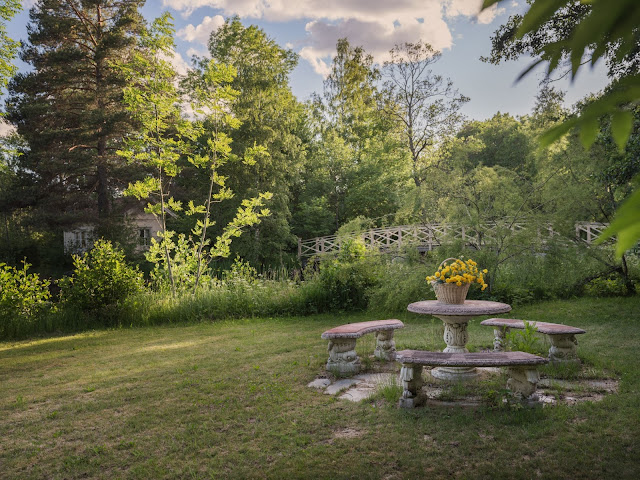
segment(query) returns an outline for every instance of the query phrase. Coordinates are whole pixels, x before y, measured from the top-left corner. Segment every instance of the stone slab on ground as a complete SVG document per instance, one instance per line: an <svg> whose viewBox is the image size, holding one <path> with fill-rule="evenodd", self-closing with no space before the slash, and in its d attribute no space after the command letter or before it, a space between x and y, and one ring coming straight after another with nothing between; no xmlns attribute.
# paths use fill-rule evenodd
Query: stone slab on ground
<svg viewBox="0 0 640 480"><path fill-rule="evenodd" d="M358 383L343 393L339 398L357 402L364 400L372 396L379 389L387 385L398 385L398 378L397 374L391 373L375 373L373 374L363 374L355 376L354 379L358 380Z"/></svg>
<svg viewBox="0 0 640 480"><path fill-rule="evenodd" d="M325 389L324 393L330 395L336 395L342 391L347 389L357 383L359 381L351 377L351 379L341 379L330 385Z"/></svg>
<svg viewBox="0 0 640 480"><path fill-rule="evenodd" d="M563 404L570 405L586 401L599 401L609 394L616 394L620 383L615 379L588 379L569 381L565 380L544 378L539 382L538 399L540 404L547 405ZM376 373L360 374L350 378L337 380L333 382L328 378L320 377L309 383L307 387L325 391L324 394L337 395L340 399L358 402L368 399L381 388L392 385L400 385L397 372L380 372ZM471 395L449 400L442 399L442 395L446 393L447 385L432 377L429 370L424 370L424 378L426 383L423 388L426 404L434 406L469 407L480 407L483 403L483 399ZM501 373L502 369L493 367L478 367L479 382ZM559 396L555 391L558 386L563 390Z"/></svg>
<svg viewBox="0 0 640 480"><path fill-rule="evenodd" d="M318 378L311 382L307 385L309 388L324 389L330 385L331 385L331 381L327 378Z"/></svg>

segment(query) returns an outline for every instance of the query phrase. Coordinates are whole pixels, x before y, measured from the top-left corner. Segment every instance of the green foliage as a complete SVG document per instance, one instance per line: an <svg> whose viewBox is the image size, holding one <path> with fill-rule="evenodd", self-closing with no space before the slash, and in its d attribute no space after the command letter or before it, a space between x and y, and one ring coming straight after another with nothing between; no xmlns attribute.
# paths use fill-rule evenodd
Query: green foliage
<svg viewBox="0 0 640 480"><path fill-rule="evenodd" d="M153 287L158 291L167 292L183 293L194 288L198 266L197 253L198 247L193 241L192 237L188 237L184 234L177 234L170 230L158 233L160 241L152 238L149 248L144 257L155 266L150 274ZM206 273L201 273L200 278L201 284L207 284L212 278Z"/></svg>
<svg viewBox="0 0 640 480"><path fill-rule="evenodd" d="M350 45L347 39L339 39L330 72L323 84L323 92L313 96L308 118L314 133L310 139L308 160L303 176L303 183L294 214L295 233L303 238L323 234L329 234L361 215L372 219L377 227L397 209L400 193L409 178L411 162L398 134L396 125L377 107L382 94L378 86L380 73L371 56L360 47Z"/></svg>
<svg viewBox="0 0 640 480"><path fill-rule="evenodd" d="M37 273L27 273L30 265L24 261L21 270L0 262L0 338L10 338L25 333L30 333L42 314L50 307L51 296L49 290L50 282L46 280L41 280Z"/></svg>
<svg viewBox="0 0 640 480"><path fill-rule="evenodd" d="M240 207L244 198L257 198L261 192L270 192L273 197L269 203L270 215L263 218L259 224L247 225L247 234L234 242L233 251L255 265L282 265L295 243L290 226L291 213L290 208L302 165L306 155L307 133L303 107L292 93L289 84L289 76L297 64L299 56L291 50L281 47L261 29L255 25L244 26L238 17L231 17L211 35L209 46L210 55L216 63L232 66L237 73L230 85L238 94L229 111L242 124L228 133L233 140L231 153L237 158L244 158L246 162L230 161L220 169L220 174L228 177L228 185L237 195L228 202L229 208L215 212L213 217L219 226L232 221L234 212ZM248 151L255 153L249 163ZM187 189L193 190L193 185L186 185ZM205 129L212 127L206 123Z"/></svg>
<svg viewBox="0 0 640 480"><path fill-rule="evenodd" d="M345 247L339 258L332 259L328 258L321 259L318 264L319 271L315 273L311 269L315 262L310 261L305 274L310 284L319 286L320 295L311 300L316 306L318 311L339 310L364 310L368 307L370 291L380 282L380 262L374 255L368 255L365 247L360 240L346 240Z"/></svg>
<svg viewBox="0 0 640 480"><path fill-rule="evenodd" d="M12 39L7 35L6 23L10 21L22 8L20 0L2 0L0 3L0 88L5 87L9 77L15 72L16 67L12 64L18 50L19 42Z"/></svg>
<svg viewBox="0 0 640 480"><path fill-rule="evenodd" d="M129 81L123 97L128 109L140 123L139 131L127 139L126 148L118 153L131 162L140 163L153 169L155 175L131 184L124 194L141 199L159 199L148 203L146 210L159 218L161 227L160 242L153 242L146 258L156 265L152 275L157 285L168 279L172 294L190 287L195 291L202 280L208 280L206 271L213 258L229 256L232 239L240 236L244 227L254 225L271 212L262 205L273 196L268 192L257 194L254 198L242 200L235 215L212 243L206 231L212 224L212 205L233 198L233 193L226 183L229 178L218 173L231 157L231 138L225 131L239 128L241 124L228 110L239 94L230 85L236 76L235 67L202 60L197 69L184 81L196 118L193 122L183 118L180 109L181 96L174 82L176 73L167 58L173 50L173 28L170 15L166 14L154 21L150 28L142 34L139 47L128 64L121 66ZM205 170L209 181L205 202L197 204L190 198L186 208L186 214L197 218L192 231L193 237L180 235L174 243L175 234L166 227L167 211L178 212L183 210L183 203L168 194L169 185L182 169L178 160L184 155L195 168ZM255 165L258 158L269 156L263 147L255 144L244 153L244 164Z"/></svg>
<svg viewBox="0 0 640 480"><path fill-rule="evenodd" d="M593 144L598 134L600 117L611 115L611 135L622 152L633 130L633 116L629 107L637 104L640 100L640 76L637 72L640 6L636 0L620 0L613 3L607 0L591 0L564 28L561 35L549 35L532 48L538 57L535 63L521 74L521 78L530 72L539 63L548 62L548 75L559 69L563 59L570 60L572 79L576 76L581 67L586 63L585 55L593 66L598 59L607 56L613 66L628 64L631 68L621 68L622 74L616 78L602 96L585 107L578 116L569 119L549 129L540 139L541 146L549 146L575 127L579 129L582 142L586 149ZM537 35L543 32L553 31L558 23L562 24L563 15L569 4L576 3L568 1L532 0L530 9L525 15L514 20L508 34L508 42L513 38L521 40L528 35ZM601 238L601 242L617 234L617 246L616 253L619 258L640 239L640 193L637 188L635 192L619 210L614 220ZM486 8L503 0L485 0L482 6Z"/></svg>
<svg viewBox="0 0 640 480"><path fill-rule="evenodd" d="M140 0L93 0L89 2L71 2L59 0L42 0L34 4L30 12L30 22L27 28L28 40L22 43L20 57L30 67L15 75L9 85L7 116L27 143L17 158L18 172L24 185L23 202L35 206L29 213L39 227L55 226L107 219L112 212L114 193L125 189L128 178L140 176L140 170L129 167L115 153L124 133L131 131L133 122L121 103L125 77L116 65L129 56L144 20L138 9L144 2Z"/></svg>
<svg viewBox="0 0 640 480"><path fill-rule="evenodd" d="M628 294L627 286L620 276L609 276L607 277L600 277L592 280L584 286L584 294L590 297L608 297L623 296Z"/></svg>
<svg viewBox="0 0 640 480"><path fill-rule="evenodd" d="M73 255L74 271L72 276L63 278L59 283L61 288L60 295L62 306L75 308L85 311L96 311L108 306L118 306L123 304L128 297L142 292L144 288L143 276L137 267L131 267L126 263L124 253L108 241L101 239L94 244L92 249L81 256Z"/></svg>
<svg viewBox="0 0 640 480"><path fill-rule="evenodd" d="M525 327L523 330L517 329L512 329L506 336L507 348L511 351L519 351L534 354L544 354L544 348L536 334L537 330L534 323L529 322L525 320L524 323Z"/></svg>
<svg viewBox="0 0 640 480"><path fill-rule="evenodd" d="M481 164L487 167L499 166L507 168L522 175L532 175L533 171L534 138L528 130L525 122L519 121L508 114L497 113L491 119L483 121L472 121L465 123L456 136L466 143L479 142L476 149L470 151L465 155L460 155L461 159L457 162L464 161L463 168L468 171Z"/></svg>
<svg viewBox="0 0 640 480"><path fill-rule="evenodd" d="M372 311L381 312L402 312L406 310L408 304L416 301L436 299L432 287L426 283L425 278L430 269L428 263L389 263L384 265L380 284L371 291L369 306ZM438 268L435 262L431 262L431 268Z"/></svg>

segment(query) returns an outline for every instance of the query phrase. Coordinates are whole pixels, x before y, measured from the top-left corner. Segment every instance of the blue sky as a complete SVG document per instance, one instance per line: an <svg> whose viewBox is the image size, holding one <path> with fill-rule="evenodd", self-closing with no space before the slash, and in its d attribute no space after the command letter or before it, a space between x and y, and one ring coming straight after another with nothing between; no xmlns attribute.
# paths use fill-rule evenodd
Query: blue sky
<svg viewBox="0 0 640 480"><path fill-rule="evenodd" d="M205 54L208 34L230 16L237 13L246 25L256 24L281 45L300 53L300 63L291 76L292 91L301 100L305 100L314 92L321 92L323 75L328 70L337 39L346 36L353 45L361 45L380 62L384 61L389 50L396 43L422 39L443 52L442 59L433 66L435 72L451 78L461 93L472 99L463 109L468 118L483 120L499 111L521 116L531 111L542 75L542 68L516 84L515 79L531 60L526 58L496 66L480 62L480 56L489 54L492 34L511 14L523 10L525 0L506 0L497 8L479 14L481 0L148 0L142 12L148 20L167 10L174 16L177 48L176 65L185 69L192 54ZM604 66L600 63L595 69L582 71L573 85L566 79L555 83L557 87L567 91L566 102L569 106L589 93L601 90L607 82ZM10 22L9 33L13 38L26 39L27 10ZM34 4L35 0L24 0L25 7Z"/></svg>

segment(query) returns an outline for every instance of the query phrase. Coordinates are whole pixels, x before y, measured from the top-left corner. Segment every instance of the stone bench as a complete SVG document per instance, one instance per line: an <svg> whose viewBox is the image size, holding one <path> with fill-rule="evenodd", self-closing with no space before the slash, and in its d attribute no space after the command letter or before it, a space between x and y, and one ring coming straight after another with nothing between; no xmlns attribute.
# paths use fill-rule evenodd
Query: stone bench
<svg viewBox="0 0 640 480"><path fill-rule="evenodd" d="M393 335L394 330L405 327L402 321L394 319L347 324L333 328L324 332L321 337L329 341L328 347L329 357L327 364L327 370L343 375L355 374L359 372L361 367L361 362L355 351L356 340L365 334L376 333L376 348L374 354L377 358L384 360L394 360L396 350Z"/></svg>
<svg viewBox="0 0 640 480"><path fill-rule="evenodd" d="M550 362L555 364L562 363L579 362L577 355L577 340L574 335L587 333L582 329L566 325L543 322L529 322L539 332L548 336L551 344L549 352L549 358ZM525 329L524 320L512 319L491 318L481 322L480 325L494 327L494 351L500 351L504 350L505 340L506 336L511 328L520 329Z"/></svg>
<svg viewBox="0 0 640 480"><path fill-rule="evenodd" d="M549 362L546 358L523 352L464 353L456 353L434 352L414 350L403 350L396 353L396 360L402 364L400 378L403 388L403 392L399 402L400 408L412 408L425 402L425 398L421 391L423 383L422 374L422 366L461 367L508 367L509 378L507 386L517 398L524 399L531 398L535 392L539 377L537 366Z"/></svg>

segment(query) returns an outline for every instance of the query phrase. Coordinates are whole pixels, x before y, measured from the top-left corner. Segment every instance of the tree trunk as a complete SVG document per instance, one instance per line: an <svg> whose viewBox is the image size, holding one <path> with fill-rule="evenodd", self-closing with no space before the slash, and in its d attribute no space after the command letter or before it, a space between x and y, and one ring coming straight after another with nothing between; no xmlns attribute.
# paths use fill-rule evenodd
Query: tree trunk
<svg viewBox="0 0 640 480"><path fill-rule="evenodd" d="M108 172L106 155L107 149L107 139L103 129L103 125L100 125L97 134L97 185L98 207L98 216L102 219L107 218L110 214L111 207L110 202ZM103 89L104 85L104 61L100 58L96 58L95 74L96 86L96 105L99 116L103 113L105 108L104 93ZM99 3L96 7L97 24L98 26L96 36L98 43L102 40L102 34L104 26L104 21L102 15L101 6Z"/></svg>

